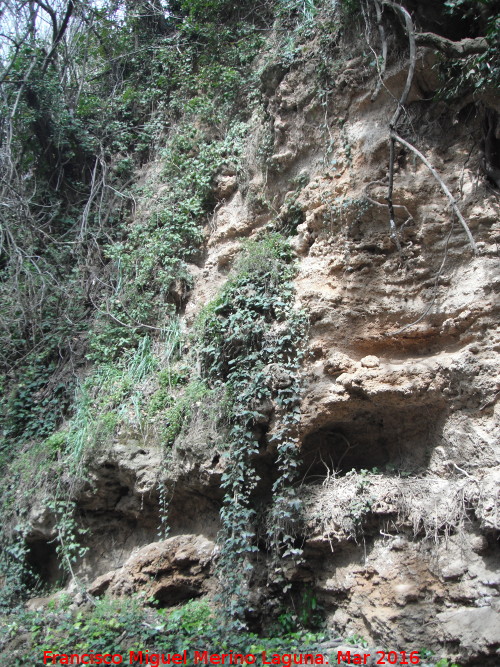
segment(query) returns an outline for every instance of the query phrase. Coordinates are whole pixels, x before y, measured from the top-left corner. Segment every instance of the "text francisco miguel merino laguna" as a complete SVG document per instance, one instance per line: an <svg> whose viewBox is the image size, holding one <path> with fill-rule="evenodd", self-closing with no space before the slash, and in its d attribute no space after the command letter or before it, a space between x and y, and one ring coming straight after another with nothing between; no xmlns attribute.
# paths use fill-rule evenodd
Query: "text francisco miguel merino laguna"
<svg viewBox="0 0 500 667"><path fill-rule="evenodd" d="M62 654L51 651L43 651L43 664L78 665L108 665L133 664L157 666L167 664L176 665L197 664L201 663L215 665L249 665L253 664L272 665L282 665L288 667L292 665L307 664L312 665L329 663L325 655L319 654L269 654L265 651L258 655L252 654L240 654L231 652L220 654L211 654L207 651L194 651L191 656L186 649L180 654L151 653L147 651L131 651L126 655L115 653L96 653L92 652L80 654Z"/></svg>

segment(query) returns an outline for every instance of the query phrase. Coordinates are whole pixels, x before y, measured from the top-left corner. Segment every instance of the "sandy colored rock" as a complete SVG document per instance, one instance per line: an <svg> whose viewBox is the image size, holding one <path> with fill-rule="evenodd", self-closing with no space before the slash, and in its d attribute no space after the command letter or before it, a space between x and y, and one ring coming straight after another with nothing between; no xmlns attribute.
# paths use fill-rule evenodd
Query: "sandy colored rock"
<svg viewBox="0 0 500 667"><path fill-rule="evenodd" d="M198 535L182 535L142 547L125 562L122 567L100 576L90 585L89 592L94 595L101 595L105 593L118 596L140 593L147 598L153 598L165 606L172 606L182 601L187 600L207 592L210 588L210 569L214 546L213 542Z"/></svg>
<svg viewBox="0 0 500 667"><path fill-rule="evenodd" d="M236 191L238 186L237 177L233 175L221 175L217 177L214 192L215 197L220 200L226 200Z"/></svg>
<svg viewBox="0 0 500 667"><path fill-rule="evenodd" d="M378 357L374 355L370 355L363 357L360 362L363 367L368 368L378 368L380 365L380 361Z"/></svg>
<svg viewBox="0 0 500 667"><path fill-rule="evenodd" d="M468 657L474 657L481 653L485 645L498 645L500 641L500 611L489 606L479 608L460 608L443 612L437 616L441 624L444 640L458 642L467 649Z"/></svg>

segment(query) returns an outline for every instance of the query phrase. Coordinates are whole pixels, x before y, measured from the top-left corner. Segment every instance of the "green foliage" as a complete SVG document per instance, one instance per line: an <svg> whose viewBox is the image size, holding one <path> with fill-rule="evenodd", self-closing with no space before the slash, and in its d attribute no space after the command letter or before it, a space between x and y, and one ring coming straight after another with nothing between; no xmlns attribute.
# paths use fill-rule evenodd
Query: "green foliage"
<svg viewBox="0 0 500 667"><path fill-rule="evenodd" d="M286 199L286 203L285 201L286 206L284 210L280 215L274 226L276 230L286 236L297 235L297 227L305 221L305 215L302 207L298 202L298 197L300 193L300 190L298 190Z"/></svg>
<svg viewBox="0 0 500 667"><path fill-rule="evenodd" d="M428 665L431 667L460 667L460 665L445 658L441 659L436 662L434 656L435 654L433 650L426 648L421 648L418 652L420 659L426 661L423 663L424 667Z"/></svg>
<svg viewBox="0 0 500 667"><path fill-rule="evenodd" d="M0 538L0 571L2 578L2 594L0 597L0 614L4 612L8 612L14 604L30 590L36 589L37 582L33 580L32 574L26 563L26 558L28 550L25 540L27 529L26 524L19 523L16 527L17 539L10 539L6 538L4 529Z"/></svg>
<svg viewBox="0 0 500 667"><path fill-rule="evenodd" d="M443 59L441 63L442 78L445 83L439 92L439 96L450 99L490 87L495 89L500 83L500 17L497 0L447 0L444 4L448 13L454 17L460 19L468 34L477 34L486 38L488 45L486 52L458 59Z"/></svg>
<svg viewBox="0 0 500 667"><path fill-rule="evenodd" d="M419 651L419 653L420 657L425 659L430 658L434 655L434 651L430 650L432 649L425 648L421 648Z"/></svg>
<svg viewBox="0 0 500 667"><path fill-rule="evenodd" d="M43 357L39 356L31 364L26 366L25 375L13 389L12 394L3 397L3 413L2 426L4 443L6 447L9 440L43 438L53 432L68 405L67 388L64 382L58 383L51 382L56 366L55 362L44 363Z"/></svg>
<svg viewBox="0 0 500 667"><path fill-rule="evenodd" d="M101 364L78 388L75 404L76 408L74 416L66 430L66 450L70 463L70 468L74 474L81 474L80 468L91 451L105 443L113 433L119 421L128 423L140 429L140 415L135 414L130 410L141 396L140 383L158 369L159 361L152 352L150 336L142 336L136 350L130 350L128 354L123 356L119 364Z"/></svg>
<svg viewBox="0 0 500 667"><path fill-rule="evenodd" d="M184 419L189 415L190 406L203 395L204 390L200 383L190 383L184 390L182 395L176 399L173 393L188 380L189 374L185 367L174 367L180 356L182 338L177 318L173 319L160 336L158 350L153 352L151 338L147 335L140 338L137 348L122 354L119 363L100 364L93 373L81 384L76 402L77 410L67 430L66 444L75 464L79 464L83 457L88 457L93 448L99 447L113 434L119 424L133 431L141 431L148 424L161 424L166 442L171 444L180 430ZM159 388L148 397L144 397L143 386L156 384Z"/></svg>
<svg viewBox="0 0 500 667"><path fill-rule="evenodd" d="M311 21L314 17L317 11L317 2L314 0L280 0L277 5L277 11L278 15L298 15L302 20Z"/></svg>
<svg viewBox="0 0 500 667"><path fill-rule="evenodd" d="M164 419L165 425L163 433L163 439L165 446L171 446L181 431L184 424L189 421L194 405L207 396L208 390L206 386L202 381L194 380L186 386L182 394L174 401L172 406L168 408L164 414Z"/></svg>
<svg viewBox="0 0 500 667"><path fill-rule="evenodd" d="M163 326L174 309L182 306L190 290L192 281L186 262L196 258L202 239L202 229L207 213L215 204L211 197L214 175L228 165L237 165L242 150L246 127L243 123L235 123L221 139L214 139L198 128L190 124L179 130L162 152L163 169L160 182L155 186L163 192L154 202L153 212L143 223L123 226L124 240L106 247L106 255L119 268L114 295L108 299L107 307L112 319L100 317L91 338L89 358L95 362L112 361L129 348L135 347L143 332L143 325Z"/></svg>
<svg viewBox="0 0 500 667"><path fill-rule="evenodd" d="M41 656L45 650L61 653L84 653L89 652L110 653L121 652L120 640L125 631L130 639L130 649L135 650L150 645L162 637L165 624L156 612L157 625L153 628L149 623L151 616L135 599L129 599L119 602L105 599L97 602L94 608L90 610L73 611L66 608L66 604L54 605L54 610L45 612L42 617L39 613L21 612L10 616L8 626L4 620L3 635L14 636L22 631L30 633L32 640L32 646L24 646L21 654L17 653L17 665L38 664Z"/></svg>
<svg viewBox="0 0 500 667"><path fill-rule="evenodd" d="M71 489L85 477L86 465L91 455L108 442L118 427L134 431L141 430L148 419L151 424L165 419L166 405L175 404L173 397L153 410L143 395L144 384L153 383L160 368L163 383L174 372L172 367L179 355L181 334L178 323L175 319L163 336L163 346L154 354L150 336L143 336L136 349L123 356L118 364L102 364L79 385L76 391L74 414L64 428L29 447L25 447L9 464L5 472L8 483L4 484L0 494L0 518L4 527L1 542L4 552L0 564L0 574L7 579L13 596L21 595L37 584L26 565L25 519L35 500L45 505L55 519L56 551L61 565L69 574L73 565L85 552L80 543L85 532L77 522ZM202 394L201 388L187 386L185 394L178 402L167 430L174 438L187 416L192 402Z"/></svg>
<svg viewBox="0 0 500 667"><path fill-rule="evenodd" d="M276 633L264 636L246 632L221 634L216 622L216 615L207 600L192 600L169 613L146 606L141 598L128 596L118 599L103 598L90 605L72 608L70 596L59 595L50 601L43 611L29 611L19 608L8 614L0 615L0 658L13 665L22 666L39 664L44 650L65 654L102 653L117 653L125 656L130 651L149 651L149 664L156 664L154 654L187 652L188 664L192 664L194 650L207 650L209 654L228 652L256 655L257 663L265 650L269 661L272 655L316 653L318 645L328 639L328 635L306 631L291 631L283 635ZM435 662L432 651L421 649L418 654L426 667L459 667L456 663L443 659ZM369 644L357 634L344 639L344 643L366 648Z"/></svg>
<svg viewBox="0 0 500 667"><path fill-rule="evenodd" d="M202 229L214 204L211 194L214 174L228 163L237 167L250 108L243 101L254 94L249 85L250 65L263 39L251 20L239 21L228 18L225 3L186 3L182 11L185 21L137 11L131 5L116 14L109 5L81 7L86 19L75 24L67 49L72 55L71 68L64 57L57 67L44 67L45 54L50 50L41 37L35 47L27 42L14 55L0 110L3 118L13 118L9 160L16 182L8 182L4 214L5 229L0 262L0 295L4 308L0 331L0 370L9 369L8 391L0 399L2 442L4 453L13 451L9 444L51 435L67 415L74 387L64 379L61 388L55 389L55 378L61 375L63 365L74 378L73 365L81 366L84 354L93 363L113 363L138 346L145 333L163 329L175 310L182 306L192 283L186 262L195 260L203 237ZM147 178L143 194L128 187L138 166L163 149L161 182ZM148 204L150 218L130 224L130 203ZM150 187L162 192L149 207ZM217 17L217 25L209 14L213 8ZM14 191L19 199L8 199Z"/></svg>
<svg viewBox="0 0 500 667"><path fill-rule="evenodd" d="M282 612L277 616L278 625L284 635L296 632L302 632L306 630L320 630L324 625L324 615L323 610L312 588L306 586L302 591L301 595L292 599L293 603L291 607L284 607Z"/></svg>
<svg viewBox="0 0 500 667"><path fill-rule="evenodd" d="M368 642L361 636L357 634L355 634L346 638L345 641L346 644L356 645L360 645L365 648L369 647L368 646Z"/></svg>
<svg viewBox="0 0 500 667"><path fill-rule="evenodd" d="M46 43L26 43L14 53L2 103L2 117L13 117L11 159L18 181L10 183L8 192L18 192L21 201L7 200L4 211L8 242L2 246L0 294L6 312L2 320L0 364L10 372L0 403L3 458L8 459L14 442L21 444L51 435L68 415L73 390L74 366L81 366L84 354L91 363L114 363L139 345L145 334L163 329L175 310L181 308L192 285L187 263L197 259L203 236L203 227L214 205L212 191L214 174L227 167L238 170L246 135L246 122L257 100L250 64L264 41L257 23L267 17L271 7L231 6L224 0L184 0L178 7L180 19L136 11L131 5L116 14L106 5L81 7L86 17L68 36L72 67L63 58L57 67L45 67ZM143 192L128 186L138 166L161 150L163 165L159 178L145 178ZM148 208L149 215L130 223L131 202ZM167 399L158 397L158 411L167 406Z"/></svg>
<svg viewBox="0 0 500 667"><path fill-rule="evenodd" d="M67 440L62 434L57 434L29 448L25 448L9 465L6 475L7 482L2 487L0 497L0 519L3 529L0 538L0 575L5 584L0 607L8 608L28 594L43 592L43 583L28 565L27 558L29 550L27 542L29 511L37 501L45 506L54 519L55 536L53 540L62 569L68 574L72 574L72 566L86 551L81 545L80 540L85 531L77 523L74 504L68 497L67 492L60 483L63 472L68 474L67 461L62 452Z"/></svg>
<svg viewBox="0 0 500 667"><path fill-rule="evenodd" d="M235 274L225 285L218 298L205 309L198 322L200 355L203 375L212 387L224 387L228 396L227 419L229 425L227 466L221 482L226 494L222 511L221 552L218 565L222 587L222 612L227 628L240 629L245 627L245 614L249 607L249 576L253 569L251 556L257 549L254 542L254 517L253 496L259 479L251 461L258 455L260 446L254 428L261 417L259 407L269 399L275 400L279 419L273 441L276 450L278 477L273 486L273 501L269 522L269 545L274 555L270 579L286 589L283 571L284 564L301 556L294 543L294 528L301 507L293 485L298 471L296 427L300 417L299 408L300 386L297 372L301 356L299 348L304 336L304 316L294 309L294 294L291 282L294 272L291 249L281 236L273 234L248 244L236 267Z"/></svg>
<svg viewBox="0 0 500 667"><path fill-rule="evenodd" d="M74 390L74 376L67 367L72 338L72 317L79 319L82 310L78 302L80 295L78 288L68 297L65 311L62 305L63 296L57 286L47 285L46 290L52 293L45 303L32 312L33 305L25 295L25 291L31 293L35 288L22 280L20 284L11 284L9 275L3 275L4 281L0 280L0 297L2 301L2 323L0 329L0 369L4 368L4 374L0 373L0 468L3 460L8 461L19 446L38 438L45 438L54 431L67 413ZM23 320L17 320L11 308L14 301L23 313ZM50 266L45 265L45 271L50 272ZM69 320L63 319L63 311ZM52 292L53 287L58 293Z"/></svg>
<svg viewBox="0 0 500 667"><path fill-rule="evenodd" d="M496 0L445 0L444 6L449 14L457 16L465 20L470 20L477 21L481 19L483 12L491 9L494 10L497 5Z"/></svg>
<svg viewBox="0 0 500 667"><path fill-rule="evenodd" d="M192 19L205 23L208 21L226 20L234 13L235 5L229 0L181 0L181 10ZM251 3L247 1L238 5L239 9L245 11Z"/></svg>
<svg viewBox="0 0 500 667"><path fill-rule="evenodd" d="M343 13L346 18L357 16L361 13L361 9L360 0L340 0L341 9Z"/></svg>
<svg viewBox="0 0 500 667"><path fill-rule="evenodd" d="M299 618L302 628L317 629L323 625L324 620L320 605L314 592L311 588L306 588L303 592L301 598L301 605L299 613Z"/></svg>
<svg viewBox="0 0 500 667"><path fill-rule="evenodd" d="M78 559L84 556L88 549L80 544L81 536L88 531L78 526L75 516L75 506L73 502L67 499L61 500L52 499L47 503L47 507L55 518L56 542L56 551L62 565L68 574L73 574L72 565L76 563Z"/></svg>
<svg viewBox="0 0 500 667"><path fill-rule="evenodd" d="M210 606L206 600L192 600L181 607L175 610L169 615L167 628L184 634L187 638L195 636L204 635L208 633L215 632L215 619Z"/></svg>
<svg viewBox="0 0 500 667"><path fill-rule="evenodd" d="M65 654L84 653L116 653L124 655L131 651L149 651L150 664L155 664L154 653L179 653L187 649L188 664L192 664L194 650L206 650L210 653L220 653L230 651L246 654L253 653L259 659L262 652L284 654L313 652L318 643L325 639L324 635L307 632L294 632L284 636L260 637L254 633L241 632L224 636L219 632L213 611L206 600L192 601L169 613L146 606L140 598L124 597L119 600L105 599L97 600L94 605L71 609L66 598L62 597L51 602L43 612L32 612L19 609L12 613L0 617L0 657L6 659L11 664L20 666L38 664L44 650Z"/></svg>

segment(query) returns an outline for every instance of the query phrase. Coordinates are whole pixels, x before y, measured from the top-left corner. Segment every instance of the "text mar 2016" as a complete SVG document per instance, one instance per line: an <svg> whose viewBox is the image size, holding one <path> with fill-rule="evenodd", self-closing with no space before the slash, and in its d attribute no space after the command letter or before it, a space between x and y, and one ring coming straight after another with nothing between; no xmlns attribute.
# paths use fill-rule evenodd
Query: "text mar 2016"
<svg viewBox="0 0 500 667"><path fill-rule="evenodd" d="M410 652L404 651L376 651L359 653L347 650L338 650L336 664L341 665L353 664L354 665L366 665L370 664L377 665L399 665L404 666L420 664L420 655L419 651L414 651Z"/></svg>

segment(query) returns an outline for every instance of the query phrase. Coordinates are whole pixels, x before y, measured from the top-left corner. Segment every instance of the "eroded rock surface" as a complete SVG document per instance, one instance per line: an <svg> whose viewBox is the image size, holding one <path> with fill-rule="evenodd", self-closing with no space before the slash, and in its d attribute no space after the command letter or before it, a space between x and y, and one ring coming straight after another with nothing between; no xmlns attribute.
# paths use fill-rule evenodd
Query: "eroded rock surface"
<svg viewBox="0 0 500 667"><path fill-rule="evenodd" d="M119 596L141 593L165 606L173 606L184 600L188 600L206 593L210 590L209 577L214 547L213 542L199 535L182 535L151 544L141 548L126 560L122 567L100 576L89 586L89 592L94 595L101 595L106 592Z"/></svg>
<svg viewBox="0 0 500 667"><path fill-rule="evenodd" d="M473 129L457 121L462 111L461 102L443 115L441 107L423 102L437 86L430 52L419 50L417 73L408 108L408 134L415 125L423 130L415 140L455 195L480 251L474 256L461 226L453 221L445 196L425 166L400 149L395 177L396 237L390 227L387 206L388 122L407 73L395 62L389 68L384 89L370 102L376 80L365 56L346 57L328 102L320 104L312 73L319 60L311 43L308 58L293 68L267 65L260 75L267 117L255 120L253 143L249 142L246 184L233 173L219 174L213 187L217 205L206 229L205 258L192 268L194 283L182 317L186 329L224 283L245 239L254 238L269 223L293 232L290 239L297 254L296 303L308 313L310 325L302 373L303 389L301 431L304 567L289 574L292 582L308 581L325 610L328 626L334 634L365 636L372 644L406 650L427 646L473 664L497 665L500 642L500 577L499 302L500 276L498 250L500 239L498 192L478 177L479 157L473 155ZM116 545L112 563L102 551L84 571L89 578L113 568L91 584L94 594L143 592L167 605L210 591L209 575L221 501L220 478L224 468L223 448L212 428L197 412L178 439L168 466L160 471L160 452L148 441L117 442L95 462L91 480L78 496L79 509L97 531L110 520ZM266 447L272 434L274 405L261 406L263 451L260 470L263 499L272 487L272 448ZM172 504L168 515L176 537L152 544L159 519L159 485L167 489ZM33 517L34 531L48 539L53 535L49 516ZM258 163L255 148L265 134L272 150L265 166ZM269 369L270 382L287 382Z"/></svg>

